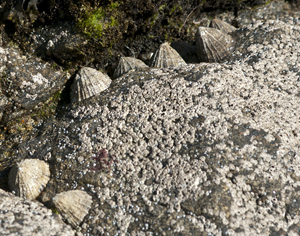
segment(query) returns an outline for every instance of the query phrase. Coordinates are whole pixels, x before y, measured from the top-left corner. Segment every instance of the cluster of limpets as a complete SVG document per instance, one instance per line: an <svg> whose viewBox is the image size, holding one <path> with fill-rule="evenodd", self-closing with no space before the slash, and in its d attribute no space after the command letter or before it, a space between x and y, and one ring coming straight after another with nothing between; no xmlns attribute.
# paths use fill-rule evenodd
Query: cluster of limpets
<svg viewBox="0 0 300 236"><path fill-rule="evenodd" d="M13 166L9 174L9 185L11 189L16 195L26 199L33 200L37 198L46 186L50 178L50 172L49 165L44 161L33 159L26 159ZM214 28L199 27L195 36L196 40L197 55L200 61L211 62L218 62L228 56L233 49L234 45L234 39L228 34L236 29L234 27L222 21L214 19L211 25ZM87 214L92 204L92 197L85 192L80 190L73 190L57 194L52 200L53 204L62 215L68 223L75 227L79 225ZM111 82L109 76L91 68L83 67L78 72L71 87L71 102L76 103L84 100L88 98L99 94L110 86ZM163 43L155 52L150 60L149 66L152 67L164 68L182 66L187 64L175 49L171 47L169 43ZM148 66L142 61L138 59L130 57L121 57L113 77L117 78L131 70L147 68Z"/></svg>
<svg viewBox="0 0 300 236"><path fill-rule="evenodd" d="M16 195L26 199L33 200L37 198L43 190L47 184L50 178L50 173L49 164L43 161L35 159L25 159L13 166L9 174L9 186L12 192ZM84 191L80 190L70 190L72 191L63 192L56 195L52 200L56 208L70 225L74 227L78 226L82 221L87 214L91 206L92 202L92 197Z"/></svg>
<svg viewBox="0 0 300 236"><path fill-rule="evenodd" d="M203 62L219 62L228 56L233 51L235 42L230 33L236 30L235 27L225 22L215 18L211 23L210 27L199 27L195 36L196 46L196 52L199 60ZM80 69L77 74L74 82L71 88L71 102L79 102L88 98L99 94L110 86L111 81L108 76L94 69L85 67ZM165 68L181 66L186 65L186 63L180 54L166 42L160 45L160 46L151 57L149 64L150 67ZM114 73L113 78L117 78L130 71L138 69L142 69L148 67L144 62L136 58L130 57L121 57ZM188 50L190 50L189 45L187 44L183 45Z"/></svg>

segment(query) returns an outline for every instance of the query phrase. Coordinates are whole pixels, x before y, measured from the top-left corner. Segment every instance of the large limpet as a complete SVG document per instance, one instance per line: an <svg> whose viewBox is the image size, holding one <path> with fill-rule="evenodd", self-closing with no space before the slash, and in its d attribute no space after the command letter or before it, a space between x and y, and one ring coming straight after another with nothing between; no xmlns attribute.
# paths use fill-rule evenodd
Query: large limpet
<svg viewBox="0 0 300 236"><path fill-rule="evenodd" d="M50 178L50 174L49 165L45 162L40 160L34 159L26 159L17 164L13 166L9 174L9 185L11 190L18 196L31 200L36 199L41 193L48 182Z"/></svg>
<svg viewBox="0 0 300 236"><path fill-rule="evenodd" d="M99 94L110 86L111 80L108 75L106 75L92 68L86 67L82 67L78 72L75 77L75 79L72 85L71 86L71 92L70 96L71 98L71 102L79 102L91 97Z"/></svg>
<svg viewBox="0 0 300 236"><path fill-rule="evenodd" d="M233 51L234 47L234 39L228 34L224 33L217 29L204 27L199 27L196 34L195 38L196 40L197 54L200 61L207 62L218 62L224 59L225 58Z"/></svg>
<svg viewBox="0 0 300 236"><path fill-rule="evenodd" d="M119 61L118 65L114 73L113 77L116 78L117 78L133 69L144 68L148 67L144 62L140 60L133 57L121 57Z"/></svg>
<svg viewBox="0 0 300 236"><path fill-rule="evenodd" d="M160 45L159 49L157 49L150 60L150 67L167 68L171 67L175 67L179 66L186 65L186 63L175 49L172 48L168 42L167 42Z"/></svg>
<svg viewBox="0 0 300 236"><path fill-rule="evenodd" d="M64 192L63 192L56 195L52 200L54 204L57 209L62 215L68 223L69 223L74 227L78 226L82 221L86 215L87 215L92 203L92 197L84 191L80 190L72 190Z"/></svg>

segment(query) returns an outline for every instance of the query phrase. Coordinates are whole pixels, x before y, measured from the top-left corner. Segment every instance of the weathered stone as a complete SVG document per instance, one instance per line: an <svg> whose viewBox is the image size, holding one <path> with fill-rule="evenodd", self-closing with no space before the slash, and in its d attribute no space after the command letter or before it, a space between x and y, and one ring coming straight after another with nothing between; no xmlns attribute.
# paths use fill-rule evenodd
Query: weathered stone
<svg viewBox="0 0 300 236"><path fill-rule="evenodd" d="M2 73L6 73L3 79L3 89L9 99L15 103L16 108L20 107L27 110L31 109L38 104L47 100L55 93L61 90L69 77L68 73L60 71L54 70L51 65L35 58L28 58L25 56L21 55L17 49L10 48L8 49L4 49L5 57L3 63L5 68Z"/></svg>
<svg viewBox="0 0 300 236"><path fill-rule="evenodd" d="M299 192L299 118L300 114L299 91L299 48L300 26L297 16L266 21L256 20L236 32L240 35L235 52L226 63L204 63L175 68L152 69L128 74L113 81L110 87L99 96L91 98L80 103L66 106L56 118L44 123L30 140L20 141L12 149L0 147L12 156L21 159L30 157L43 159L50 163L53 176L40 198L46 201L59 192L75 189L83 189L89 194L95 196L92 209L84 220L80 229L82 233L99 234L122 234L141 235L145 234L170 235L296 235L300 228ZM105 148L111 157L110 161L97 170L94 159L98 152ZM105 160L98 157L100 164Z"/></svg>
<svg viewBox="0 0 300 236"><path fill-rule="evenodd" d="M1 235L19 235L30 236L34 234L39 235L69 235L67 236L75 235L75 233L70 226L66 225L49 209L48 209L40 203L36 201L35 202L22 199L24 198L17 197L0 189L0 207L1 231Z"/></svg>

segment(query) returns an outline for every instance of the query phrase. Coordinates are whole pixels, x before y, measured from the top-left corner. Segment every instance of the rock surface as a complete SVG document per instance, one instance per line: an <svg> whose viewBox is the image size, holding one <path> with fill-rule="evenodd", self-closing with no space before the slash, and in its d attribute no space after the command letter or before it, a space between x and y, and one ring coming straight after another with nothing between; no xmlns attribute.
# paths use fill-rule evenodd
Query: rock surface
<svg viewBox="0 0 300 236"><path fill-rule="evenodd" d="M66 225L62 223L58 216L53 214L52 211L43 206L41 203L27 200L15 196L0 189L0 209L1 235L22 235L26 236L39 235L66 235L70 236L75 234L71 227Z"/></svg>
<svg viewBox="0 0 300 236"><path fill-rule="evenodd" d="M47 205L57 193L74 189L84 190L94 199L91 209L77 230L85 234L138 235L297 235L300 230L300 208L299 199L300 173L298 169L300 161L299 148L300 86L299 82L300 44L300 31L299 14L292 14L273 18L257 17L236 31L237 40L236 49L230 60L224 63L204 63L168 69L147 69L143 72L134 72L113 81L110 87L99 96L93 97L78 104L70 104L57 111L59 115L39 126L28 140L19 139L10 147L1 146L1 153L10 153L12 159L38 158L49 162L51 170L51 179L38 200ZM5 160L6 166L0 166L0 176L4 177L11 160ZM95 158L103 149L107 150L105 165L101 165L101 156Z"/></svg>

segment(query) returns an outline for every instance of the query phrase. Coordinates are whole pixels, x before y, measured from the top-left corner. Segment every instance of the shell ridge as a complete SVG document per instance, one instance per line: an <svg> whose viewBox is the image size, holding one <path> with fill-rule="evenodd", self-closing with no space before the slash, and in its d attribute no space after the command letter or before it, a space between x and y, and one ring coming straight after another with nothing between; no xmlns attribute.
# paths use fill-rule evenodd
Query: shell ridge
<svg viewBox="0 0 300 236"><path fill-rule="evenodd" d="M16 165L12 168L9 174L9 185L12 191L15 191L15 195L31 200L37 198L47 184L50 178L50 171L48 163L40 160L34 159L25 159Z"/></svg>

